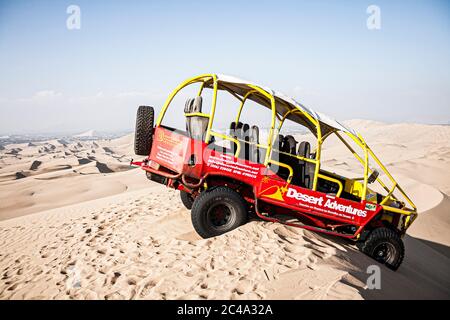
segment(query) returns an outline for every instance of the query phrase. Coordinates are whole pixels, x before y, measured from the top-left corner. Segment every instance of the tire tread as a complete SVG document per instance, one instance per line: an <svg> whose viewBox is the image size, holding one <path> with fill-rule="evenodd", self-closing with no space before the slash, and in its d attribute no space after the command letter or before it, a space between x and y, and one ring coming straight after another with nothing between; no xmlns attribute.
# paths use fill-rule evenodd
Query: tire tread
<svg viewBox="0 0 450 320"><path fill-rule="evenodd" d="M180 197L183 204L187 209L191 210L193 205L194 200L188 192L184 191L180 191Z"/></svg>
<svg viewBox="0 0 450 320"><path fill-rule="evenodd" d="M139 106L136 117L135 137L134 144L134 148L135 154L143 156L149 156L152 143L152 138L154 119L154 111L153 107L147 106Z"/></svg>
<svg viewBox="0 0 450 320"><path fill-rule="evenodd" d="M383 240L387 240L395 246L397 250L397 256L393 264L386 263L385 266L393 270L397 270L401 264L404 258L405 250L403 242L399 235L393 230L383 227L375 229L370 233L365 241L358 244L358 248L364 253L372 257L372 253L379 241Z"/></svg>
<svg viewBox="0 0 450 320"><path fill-rule="evenodd" d="M233 227L229 230L227 232L240 226L244 224L247 220L247 204L243 198L239 194L233 190L227 187L217 187L210 191L202 192L194 201L192 207L191 214L191 218L193 226L197 233L203 238L208 238L219 235L219 234L212 235L203 225L202 220L202 208L206 207L215 201L215 198L219 196L223 197L227 197L236 202L237 205L240 206L241 214L237 213L236 222Z"/></svg>

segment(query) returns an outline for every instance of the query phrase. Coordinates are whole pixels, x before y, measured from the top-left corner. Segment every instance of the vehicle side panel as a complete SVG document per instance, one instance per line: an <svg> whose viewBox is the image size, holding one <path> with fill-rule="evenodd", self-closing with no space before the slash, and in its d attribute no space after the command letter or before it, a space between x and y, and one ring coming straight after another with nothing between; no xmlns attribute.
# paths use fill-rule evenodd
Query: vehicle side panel
<svg viewBox="0 0 450 320"><path fill-rule="evenodd" d="M290 209L308 213L321 218L330 219L345 224L364 226L383 208L377 204L366 202L356 202L294 185L286 186L286 182L262 164L255 163L234 157L232 154L227 154L211 149L202 141L194 140L184 135L157 126L154 135L154 141L149 159L161 165L178 173L182 172L189 177L197 179L207 176L226 176L253 186L256 193L257 198L263 201Z"/></svg>
<svg viewBox="0 0 450 320"><path fill-rule="evenodd" d="M361 202L357 202L337 197L327 194L293 185L289 185L286 190L283 190L286 183L277 179L262 179L261 185L257 189L259 199L282 206L289 206L298 210L306 212L321 217L338 221L349 224L361 226L366 224L380 211L381 207L371 203Z"/></svg>
<svg viewBox="0 0 450 320"><path fill-rule="evenodd" d="M156 127L154 132L151 152L149 158L164 167L176 172L182 172L185 162L186 155L191 141L189 137L174 132L161 127Z"/></svg>

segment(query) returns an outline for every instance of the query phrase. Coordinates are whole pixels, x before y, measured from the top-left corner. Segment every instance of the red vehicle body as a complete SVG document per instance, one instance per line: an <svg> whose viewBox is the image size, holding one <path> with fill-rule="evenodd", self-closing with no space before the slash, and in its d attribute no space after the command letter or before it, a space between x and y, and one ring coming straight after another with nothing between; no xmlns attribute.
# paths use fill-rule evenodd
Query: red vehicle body
<svg viewBox="0 0 450 320"><path fill-rule="evenodd" d="M286 181L278 176L275 172L261 164L248 161L208 148L207 144L159 126L155 128L152 152L145 162L133 162L147 172L166 178L167 186L180 190L191 192L206 182L209 187L225 185L240 189L246 201L254 206L256 214L263 220L278 222L307 229L354 239L383 207L376 204L369 211L366 207L366 201L357 202L341 198L293 185L286 186ZM272 205L271 212L278 211L279 214L288 214L301 220L310 224L296 223L287 221L262 214L264 210L256 209L255 205L259 198L259 207L265 208L263 204ZM346 234L332 231L341 226L355 226L353 233ZM194 165L189 165L189 160L193 154L195 159L204 159ZM188 180L197 179L195 183ZM283 188L287 188L286 192L282 192ZM181 171L185 175L179 175Z"/></svg>
<svg viewBox="0 0 450 320"><path fill-rule="evenodd" d="M246 217L235 217L245 205L245 212L256 214L260 219L280 223L355 240L363 244L362 250L393 269L397 269L403 258L403 244L400 239L416 216L416 208L380 162L382 169L394 183L391 190L381 181L376 170L371 170L369 166L369 154L379 161L361 137L354 134L338 123L323 117L268 89L245 82L214 75L204 75L190 79L180 85L167 100L155 125L153 123L153 108L141 107L138 113L135 150L139 154L148 155L142 162L131 162L146 171L149 179L181 191L183 197L191 202L194 228L204 237L219 235L245 223ZM320 147L327 136L335 133L357 157L356 153L341 137L337 131L344 131L362 147L365 153L365 158L358 157L364 167L364 177L359 179L348 179L320 168ZM186 130L162 125L162 119L174 96L186 86L197 82L201 83L200 98L204 88L214 89L213 107L210 113L201 113L201 97L199 110L195 110L193 98L187 101L185 110ZM274 128L278 117L281 127L286 117L302 125L309 121L316 126L306 124L318 139L318 148L314 153L295 151L283 150ZM226 135L213 130L217 90L227 90L237 97L242 104L235 122L231 123L232 133ZM259 129L238 122L240 114L247 97L272 110L272 122L267 145L259 144ZM367 185L377 180L387 192L384 196L369 189ZM409 208L392 194L397 187L413 207ZM305 181L305 169L308 165L311 173ZM247 137L253 133L257 133L255 141ZM228 144L218 143L215 138L220 138ZM218 223L208 227L209 219ZM216 190L217 195L213 196L211 190ZM303 179L295 179L300 174ZM234 219L231 224L226 219ZM214 201L222 203L216 206Z"/></svg>

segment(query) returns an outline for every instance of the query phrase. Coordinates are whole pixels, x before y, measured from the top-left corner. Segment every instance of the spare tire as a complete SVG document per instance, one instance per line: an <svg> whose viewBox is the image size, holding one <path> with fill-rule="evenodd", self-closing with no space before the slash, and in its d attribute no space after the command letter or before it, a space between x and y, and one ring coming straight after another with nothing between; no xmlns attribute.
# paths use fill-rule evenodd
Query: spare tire
<svg viewBox="0 0 450 320"><path fill-rule="evenodd" d="M143 156L148 156L150 153L152 142L152 137L154 121L154 108L150 106L139 106L136 117L135 137L134 144L134 148L135 154Z"/></svg>

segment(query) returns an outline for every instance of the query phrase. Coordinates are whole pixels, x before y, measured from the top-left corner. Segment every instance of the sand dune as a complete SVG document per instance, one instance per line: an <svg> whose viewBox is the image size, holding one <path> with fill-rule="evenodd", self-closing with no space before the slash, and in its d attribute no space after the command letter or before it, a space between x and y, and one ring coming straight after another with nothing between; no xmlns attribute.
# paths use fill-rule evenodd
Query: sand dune
<svg viewBox="0 0 450 320"><path fill-rule="evenodd" d="M127 136L114 141L82 141L69 143L65 141L53 140L40 143L7 145L1 155L0 165L0 219L5 219L93 199L120 193L130 189L148 187L148 182L142 174L134 169L134 173L120 174L132 169L129 165L131 157L131 136ZM106 151L119 146L119 150L126 151L118 156ZM17 153L11 154L11 150L16 150ZM120 144L128 143L126 148Z"/></svg>
<svg viewBox="0 0 450 320"><path fill-rule="evenodd" d="M377 263L361 253L350 242L283 225L264 222L254 218L246 225L225 235L211 239L200 239L192 228L189 213L182 205L177 192L149 182L140 170L125 170L131 154L132 135L116 140L62 144L56 141L34 146L7 146L0 154L0 219L7 219L0 222L0 299L285 299L377 299L450 298L450 239L448 232L450 225L449 127L400 124L391 125L354 119L351 124L359 130L383 161L391 163L389 168L417 204L421 214L405 236L406 258L399 270L394 272L382 266L381 290L369 290L366 285L368 267ZM353 159L331 144L326 151L330 153L325 163L333 170L354 171ZM21 173L26 176L16 180L15 173ZM49 150L40 155L43 145ZM13 149L23 150L12 154Z"/></svg>

